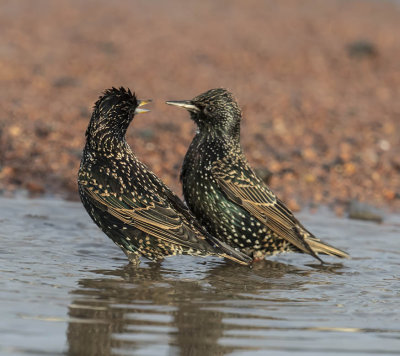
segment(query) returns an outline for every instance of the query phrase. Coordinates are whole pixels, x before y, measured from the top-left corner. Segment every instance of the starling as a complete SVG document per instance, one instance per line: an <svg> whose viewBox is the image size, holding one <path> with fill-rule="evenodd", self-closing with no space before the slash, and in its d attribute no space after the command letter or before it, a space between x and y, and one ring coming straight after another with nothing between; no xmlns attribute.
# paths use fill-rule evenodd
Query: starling
<svg viewBox="0 0 400 356"><path fill-rule="evenodd" d="M319 253L341 257L349 257L346 253L324 243L305 228L279 198L270 190L249 165L243 153L240 143L240 133L241 111L232 94L225 89L219 88L210 90L190 100L180 101L166 101L167 104L185 108L198 126L198 130L185 156L180 176L183 187L184 197L191 211L212 235L251 256L253 260L262 259L267 255L290 251L308 253L322 262L318 255Z"/></svg>
<svg viewBox="0 0 400 356"><path fill-rule="evenodd" d="M195 219L183 202L153 173L136 158L125 139L127 129L135 114L148 111L140 107L148 102L139 100L132 92L121 87L106 90L96 103L86 133L86 142L78 175L79 194L83 204L92 219L124 252L132 263L138 264L140 255L152 260L159 260L166 256L181 254L204 256L214 255L227 258L242 264L248 264L251 260L248 256L211 236Z"/></svg>

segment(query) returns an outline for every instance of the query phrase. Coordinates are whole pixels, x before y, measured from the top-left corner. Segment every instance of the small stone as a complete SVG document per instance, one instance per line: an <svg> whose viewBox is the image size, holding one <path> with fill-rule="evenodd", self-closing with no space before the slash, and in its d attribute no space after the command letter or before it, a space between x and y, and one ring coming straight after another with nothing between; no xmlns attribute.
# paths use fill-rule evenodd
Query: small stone
<svg viewBox="0 0 400 356"><path fill-rule="evenodd" d="M304 178L305 182L310 183L314 183L316 180L316 176L310 173L309 173L305 175Z"/></svg>
<svg viewBox="0 0 400 356"><path fill-rule="evenodd" d="M9 132L11 136L15 137L20 135L22 131L20 127L16 125L14 125L9 127Z"/></svg>
<svg viewBox="0 0 400 356"><path fill-rule="evenodd" d="M53 86L57 88L70 87L74 87L78 86L79 82L76 78L67 76L63 76L58 78L53 81Z"/></svg>
<svg viewBox="0 0 400 356"><path fill-rule="evenodd" d="M27 183L26 184L26 188L29 192L31 194L43 194L45 191L44 186L36 182L29 182Z"/></svg>
<svg viewBox="0 0 400 356"><path fill-rule="evenodd" d="M316 158L317 156L316 152L311 148L307 148L303 150L303 157L308 160L312 160Z"/></svg>
<svg viewBox="0 0 400 356"><path fill-rule="evenodd" d="M383 212L374 207L369 205L365 203L362 203L357 200L353 200L350 202L349 209L349 213L348 217L352 219L365 220L370 221L374 221L380 223L383 221Z"/></svg>
<svg viewBox="0 0 400 356"><path fill-rule="evenodd" d="M356 171L357 169L355 165L353 163L349 162L344 165L344 170L345 174L349 176L353 175Z"/></svg>
<svg viewBox="0 0 400 356"><path fill-rule="evenodd" d="M13 176L15 173L15 171L13 167L9 166L5 166L1 168L0 169L0 178L4 178Z"/></svg>
<svg viewBox="0 0 400 356"><path fill-rule="evenodd" d="M367 40L357 40L347 45L347 51L349 56L355 58L360 58L375 57L378 53L378 52L375 45L371 42Z"/></svg>
<svg viewBox="0 0 400 356"><path fill-rule="evenodd" d="M149 141L153 139L155 137L155 133L153 129L149 128L145 128L137 131L137 135L138 134L140 138L144 139L145 141Z"/></svg>
<svg viewBox="0 0 400 356"><path fill-rule="evenodd" d="M98 49L102 52L108 54L116 54L118 51L117 47L114 42L106 41L102 41L97 44Z"/></svg>
<svg viewBox="0 0 400 356"><path fill-rule="evenodd" d="M344 213L344 207L341 205L336 205L334 208L334 209L336 216L341 217L343 217Z"/></svg>
<svg viewBox="0 0 400 356"><path fill-rule="evenodd" d="M398 171L400 171L400 157L396 156L395 158L394 156L391 163L394 169Z"/></svg>
<svg viewBox="0 0 400 356"><path fill-rule="evenodd" d="M295 212L301 211L300 210L300 206L296 200L292 199L289 200L287 206L288 204L289 209Z"/></svg>
<svg viewBox="0 0 400 356"><path fill-rule="evenodd" d="M378 142L378 144L379 148L383 151L388 151L391 147L390 143L387 140L383 139Z"/></svg>
<svg viewBox="0 0 400 356"><path fill-rule="evenodd" d="M396 192L392 190L386 189L383 193L384 197L388 200L392 200L396 198Z"/></svg>
<svg viewBox="0 0 400 356"><path fill-rule="evenodd" d="M36 123L34 129L36 136L43 139L47 137L51 133L52 129L50 126L50 125L44 123L38 122L40 123Z"/></svg>

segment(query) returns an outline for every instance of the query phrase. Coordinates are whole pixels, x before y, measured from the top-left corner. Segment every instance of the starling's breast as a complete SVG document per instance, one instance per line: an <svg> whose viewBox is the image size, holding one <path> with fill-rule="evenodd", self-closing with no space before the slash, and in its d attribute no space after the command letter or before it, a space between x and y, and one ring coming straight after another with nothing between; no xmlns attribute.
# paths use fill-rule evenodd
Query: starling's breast
<svg viewBox="0 0 400 356"><path fill-rule="evenodd" d="M196 217L207 229L211 234L227 242L233 246L252 250L250 251L268 249L266 245L272 237L271 232L266 226L261 223L247 211L230 200L220 188L219 184L213 176L211 170L212 164L227 154L235 155L237 153L224 147L213 145L205 140L200 141L195 139L189 149L185 158L181 174L184 196L189 207Z"/></svg>

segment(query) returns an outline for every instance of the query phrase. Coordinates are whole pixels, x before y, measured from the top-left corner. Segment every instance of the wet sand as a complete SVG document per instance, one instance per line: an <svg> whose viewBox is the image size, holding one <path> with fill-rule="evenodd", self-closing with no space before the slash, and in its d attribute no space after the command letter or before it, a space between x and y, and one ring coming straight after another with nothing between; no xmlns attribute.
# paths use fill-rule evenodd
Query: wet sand
<svg viewBox="0 0 400 356"><path fill-rule="evenodd" d="M340 354L351 355L395 355L400 348L399 305L400 290L398 241L400 233L400 218L391 215L383 225L338 218L324 208L313 214L301 212L299 216L308 228L326 241L349 252L353 258L345 261L325 256L326 265L321 266L312 257L299 254L280 255L256 264L252 269L215 258L172 257L159 264L143 260L139 269L132 268L124 255L90 220L80 203L51 200L0 199L0 354L5 355L202 355L236 355L255 356L268 354L281 355Z"/></svg>
<svg viewBox="0 0 400 356"><path fill-rule="evenodd" d="M180 166L195 129L186 113L163 104L167 99L188 99L210 88L227 87L235 94L243 109L242 144L252 165L257 168L268 168L273 174L270 186L294 209L311 204L329 204L341 212L351 199L366 201L373 205L399 210L400 204L400 40L400 7L393 2L385 1L221 1L184 2L178 1L95 1L3 0L0 18L0 95L0 189L6 196L22 189L33 195L51 194L77 200L76 174L92 105L104 88L123 85L135 90L140 98L154 98L152 113L138 117L129 131L128 140L141 159L177 192L181 192L178 178Z"/></svg>

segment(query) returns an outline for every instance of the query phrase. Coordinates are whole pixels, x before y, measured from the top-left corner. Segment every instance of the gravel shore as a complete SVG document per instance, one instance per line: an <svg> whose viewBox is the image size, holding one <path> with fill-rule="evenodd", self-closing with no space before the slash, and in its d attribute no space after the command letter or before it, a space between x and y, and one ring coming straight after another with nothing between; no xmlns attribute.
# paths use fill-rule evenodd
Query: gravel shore
<svg viewBox="0 0 400 356"><path fill-rule="evenodd" d="M178 177L182 161L195 129L186 112L164 105L165 100L189 99L212 87L225 87L233 92L243 109L242 143L249 160L255 168L267 168L272 174L269 185L293 210L308 205L331 205L340 214L352 200L363 201L375 206L400 210L400 5L387 1L210 1L195 2L171 1L91 1L3 0L0 15L0 95L0 189L5 196L22 189L34 195L55 194L70 199L78 199L76 177L92 105L103 90L112 86L126 86L137 92L139 99L153 98L152 113L138 116L129 130L128 141L139 158L180 195L181 191Z"/></svg>

